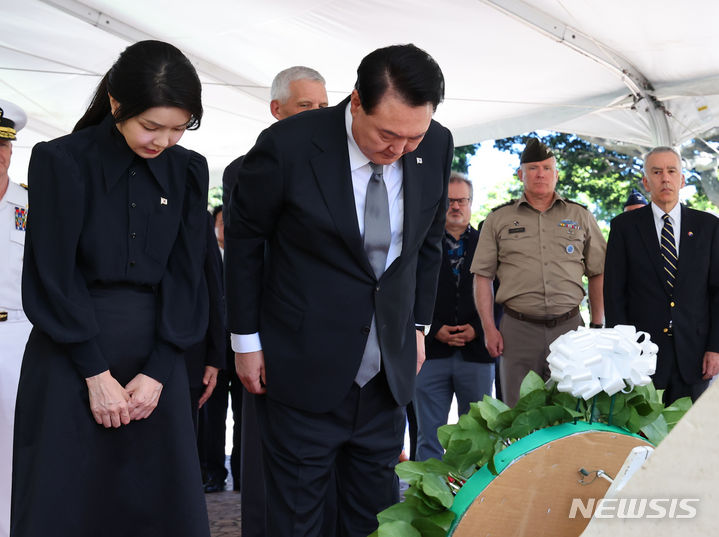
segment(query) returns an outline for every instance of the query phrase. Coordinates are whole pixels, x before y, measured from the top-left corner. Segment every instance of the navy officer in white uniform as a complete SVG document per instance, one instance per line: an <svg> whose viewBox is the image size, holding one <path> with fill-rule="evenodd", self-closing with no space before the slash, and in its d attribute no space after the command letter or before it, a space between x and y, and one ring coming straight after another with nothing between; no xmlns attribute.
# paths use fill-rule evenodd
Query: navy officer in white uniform
<svg viewBox="0 0 719 537"><path fill-rule="evenodd" d="M28 212L27 188L9 180L9 169L13 142L16 138L16 133L24 127L27 120L25 112L16 105L0 99L0 535L9 535L14 408L22 357L31 326L22 309L21 292L21 277L25 234Z"/></svg>

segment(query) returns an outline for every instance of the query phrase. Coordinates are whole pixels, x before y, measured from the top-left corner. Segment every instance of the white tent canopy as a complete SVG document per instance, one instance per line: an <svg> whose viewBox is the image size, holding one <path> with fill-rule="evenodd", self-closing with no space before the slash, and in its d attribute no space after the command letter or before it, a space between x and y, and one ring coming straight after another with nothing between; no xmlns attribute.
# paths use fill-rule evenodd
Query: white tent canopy
<svg viewBox="0 0 719 537"><path fill-rule="evenodd" d="M413 42L435 56L446 77L446 98L435 117L453 131L456 146L542 129L622 141L642 148L660 144L679 144L719 125L719 2L695 0L679 3L663 0L263 0L151 0L0 0L3 16L0 38L0 96L25 108L30 119L15 147L11 176L22 181L31 145L69 132L84 111L95 86L127 44L149 38L170 41L191 57L202 77L205 114L200 131L186 133L181 143L203 153L210 163L212 182L218 185L223 167L250 148L259 132L274 120L269 112L269 85L277 71L299 63L318 69L326 79L331 105L351 92L359 60L370 51L387 44Z"/></svg>

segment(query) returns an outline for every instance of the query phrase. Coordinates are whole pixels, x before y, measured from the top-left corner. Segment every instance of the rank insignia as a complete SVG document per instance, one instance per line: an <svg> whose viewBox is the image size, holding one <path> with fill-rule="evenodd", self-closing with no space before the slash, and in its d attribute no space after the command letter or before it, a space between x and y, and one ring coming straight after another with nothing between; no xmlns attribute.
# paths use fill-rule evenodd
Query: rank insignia
<svg viewBox="0 0 719 537"><path fill-rule="evenodd" d="M581 229L581 226L576 222L572 220L568 219L564 219L557 225L560 227L566 228L569 230L577 230Z"/></svg>
<svg viewBox="0 0 719 537"><path fill-rule="evenodd" d="M27 215L27 209L20 207L15 207L15 230L26 231Z"/></svg>

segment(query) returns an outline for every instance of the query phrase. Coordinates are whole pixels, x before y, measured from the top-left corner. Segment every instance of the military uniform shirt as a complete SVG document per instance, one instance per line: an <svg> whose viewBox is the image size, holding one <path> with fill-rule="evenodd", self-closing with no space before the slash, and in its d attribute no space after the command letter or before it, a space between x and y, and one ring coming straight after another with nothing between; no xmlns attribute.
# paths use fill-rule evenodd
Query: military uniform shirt
<svg viewBox="0 0 719 537"><path fill-rule="evenodd" d="M531 206L524 195L519 199L497 208L489 214L483 226L471 268L472 273L492 279L496 276L500 282L495 301L525 314L539 316L558 316L579 305L584 295L582 276L592 277L603 273L606 242L592 214L583 206L560 197L555 193L551 207L542 213Z"/></svg>
<svg viewBox="0 0 719 537"><path fill-rule="evenodd" d="M0 311L22 310L21 289L21 282L23 255L28 208L28 194L26 189L10 180L4 197L0 201L0 258L2 262L0 266Z"/></svg>

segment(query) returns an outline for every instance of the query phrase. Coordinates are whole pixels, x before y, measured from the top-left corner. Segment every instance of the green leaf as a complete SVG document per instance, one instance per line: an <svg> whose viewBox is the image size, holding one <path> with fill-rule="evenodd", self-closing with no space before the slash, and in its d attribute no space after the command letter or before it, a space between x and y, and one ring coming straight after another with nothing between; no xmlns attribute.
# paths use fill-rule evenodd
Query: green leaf
<svg viewBox="0 0 719 537"><path fill-rule="evenodd" d="M492 430L499 432L506 428L510 426L517 416L521 414L522 411L518 409L509 409L498 414L494 420L491 426Z"/></svg>
<svg viewBox="0 0 719 537"><path fill-rule="evenodd" d="M671 431L676 424L692 406L692 402L690 397L684 397L673 402L669 407L665 408L662 414L666 421L669 431Z"/></svg>
<svg viewBox="0 0 719 537"><path fill-rule="evenodd" d="M641 420L639 415L635 407L630 407L629 410L630 415L626 423L626 426L629 431L633 433L638 433L641 428Z"/></svg>
<svg viewBox="0 0 719 537"><path fill-rule="evenodd" d="M440 504L438 500L427 496L421 488L415 487L410 487L405 493L405 502L407 502L409 498L413 498L412 502L417 502L412 506L420 512L424 513L428 516L445 510L445 508Z"/></svg>
<svg viewBox="0 0 719 537"><path fill-rule="evenodd" d="M446 450L453 431L457 428L457 424L450 424L441 426L437 430L437 435L441 446Z"/></svg>
<svg viewBox="0 0 719 537"><path fill-rule="evenodd" d="M412 486L415 486L422 478L425 472L424 463L415 461L406 461L398 464L395 468L395 473L402 479L407 482Z"/></svg>
<svg viewBox="0 0 719 537"><path fill-rule="evenodd" d="M537 373L533 371L529 371L523 380L520 387L520 399L531 392L537 391L538 390L545 391L545 384L541 377Z"/></svg>
<svg viewBox="0 0 719 537"><path fill-rule="evenodd" d="M577 407L577 398L573 397L570 393L554 391L551 395L551 400L553 403L563 407L574 412Z"/></svg>
<svg viewBox="0 0 719 537"><path fill-rule="evenodd" d="M494 429L496 428L497 419L500 414L511 410L511 408L504 403L487 395L485 395L482 401L472 404L477 410L486 422L489 428ZM473 408L470 412L471 415Z"/></svg>
<svg viewBox="0 0 719 537"><path fill-rule="evenodd" d="M464 415L459 416L458 423L461 429L466 430L473 431L477 431L482 429L481 425L475 419L465 413Z"/></svg>
<svg viewBox="0 0 719 537"><path fill-rule="evenodd" d="M437 525L445 530L445 532L448 531L456 516L454 512L450 511L445 511L430 516L429 519Z"/></svg>
<svg viewBox="0 0 719 537"><path fill-rule="evenodd" d="M470 475L474 470L475 465L484 465L492 453L492 447L495 441L496 437L492 435L485 429L480 429L475 431L458 429L460 430L454 430L447 444L445 456L443 456L443 461L457 469L458 472L463 475Z"/></svg>
<svg viewBox="0 0 719 537"><path fill-rule="evenodd" d="M514 410L521 412L538 408L546 405L548 401L547 392L544 390L536 390L525 394L525 395L520 398Z"/></svg>
<svg viewBox="0 0 719 537"><path fill-rule="evenodd" d="M521 414L515 419L510 428L503 430L502 435L508 438L522 438L535 430L545 427L551 423L542 411L543 409L536 408Z"/></svg>
<svg viewBox="0 0 719 537"><path fill-rule="evenodd" d="M422 537L422 534L414 527L411 524L404 521L395 521L380 525L377 531L377 537Z"/></svg>
<svg viewBox="0 0 719 537"><path fill-rule="evenodd" d="M413 526L420 531L422 537L446 537L448 530L438 525L430 519L418 519L413 522Z"/></svg>
<svg viewBox="0 0 719 537"><path fill-rule="evenodd" d="M612 416L611 424L618 427L625 427L628 421L631 416L630 407L624 406L619 411L615 411ZM608 415L605 422L609 423Z"/></svg>
<svg viewBox="0 0 719 537"><path fill-rule="evenodd" d="M418 513L417 517L428 517L446 510L436 501L426 497L422 491L415 487L410 487L405 493L405 500L401 503L411 506L412 509Z"/></svg>
<svg viewBox="0 0 719 537"><path fill-rule="evenodd" d="M574 416L572 411L559 406L554 405L552 406L546 406L539 409L544 418L544 422L548 425L552 425L567 422L572 420Z"/></svg>
<svg viewBox="0 0 719 537"><path fill-rule="evenodd" d="M448 509L452 506L454 496L450 490L445 478L443 478L436 474L426 474L423 479L421 485L422 490L428 497L436 499L442 506Z"/></svg>
<svg viewBox="0 0 719 537"><path fill-rule="evenodd" d="M639 416L638 419L639 428L643 427L648 424L653 422L662 414L663 406L655 404L645 403L635 407Z"/></svg>
<svg viewBox="0 0 719 537"><path fill-rule="evenodd" d="M380 524L391 522L397 520L402 520L410 523L421 514L412 503L402 502L393 505L378 514L377 518Z"/></svg>
<svg viewBox="0 0 719 537"><path fill-rule="evenodd" d="M594 402L595 406L599 411L600 415L608 415L611 404L611 398L606 392L602 391L594 397ZM615 399L615 405L616 403L616 397Z"/></svg>
<svg viewBox="0 0 719 537"><path fill-rule="evenodd" d="M665 438L669 431L666 420L663 415L660 414L657 419L641 428L641 431L652 444L656 446Z"/></svg>
<svg viewBox="0 0 719 537"><path fill-rule="evenodd" d="M424 471L430 473L434 473L445 476L452 472L456 471L457 469L443 461L438 460L434 458L431 458L421 463Z"/></svg>

